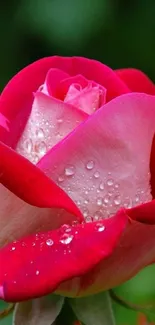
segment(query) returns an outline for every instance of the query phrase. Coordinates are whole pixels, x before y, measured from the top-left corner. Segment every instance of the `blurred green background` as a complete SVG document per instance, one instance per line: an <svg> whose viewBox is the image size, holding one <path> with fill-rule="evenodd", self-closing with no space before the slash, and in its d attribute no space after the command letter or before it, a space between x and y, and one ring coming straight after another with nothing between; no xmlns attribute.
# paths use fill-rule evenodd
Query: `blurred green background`
<svg viewBox="0 0 155 325"><path fill-rule="evenodd" d="M99 60L112 67L113 69L123 67L134 67L143 70L155 82L155 0L46 0L7 0L1 3L0 18L1 43L0 50L0 89L2 89L9 79L18 71L26 65L42 57L56 54L69 56L76 55L84 56ZM117 293L133 302L142 303L155 301L155 267L151 266L143 271L132 280L117 289ZM127 311L123 308L115 305L114 307L118 325L125 324L135 324L137 315L133 312ZM2 325L10 324L10 318L0 321Z"/></svg>
<svg viewBox="0 0 155 325"><path fill-rule="evenodd" d="M155 80L155 0L7 0L1 3L0 18L1 41L0 52L0 85L1 89L12 76L25 65L41 57L57 54L58 55L79 55L97 59L114 68L125 67L133 67L140 68Z"/></svg>

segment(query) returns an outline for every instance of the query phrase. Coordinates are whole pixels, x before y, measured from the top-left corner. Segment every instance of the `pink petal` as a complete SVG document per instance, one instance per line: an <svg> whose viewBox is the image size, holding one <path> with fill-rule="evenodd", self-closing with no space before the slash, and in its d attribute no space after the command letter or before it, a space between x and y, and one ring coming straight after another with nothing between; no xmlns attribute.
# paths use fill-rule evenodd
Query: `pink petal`
<svg viewBox="0 0 155 325"><path fill-rule="evenodd" d="M50 149L73 130L80 123L86 119L88 115L80 110L77 109L73 106L48 96L40 92L36 92L35 98L29 118L23 133L17 145L16 150L19 153L24 156L32 162L36 164L41 157Z"/></svg>
<svg viewBox="0 0 155 325"><path fill-rule="evenodd" d="M63 71L59 69L55 69L53 68L49 70L47 74L45 82L47 89L49 95L55 97L55 95L56 91L59 86L60 82L69 77L69 75Z"/></svg>
<svg viewBox="0 0 155 325"><path fill-rule="evenodd" d="M52 292L61 282L70 278L84 274L91 268L95 266L98 262L111 254L126 224L127 220L125 214L120 214L112 218L96 224L95 223L80 225L70 228L64 225L61 229L46 233L35 235L13 243L0 250L0 284L3 289L1 297L7 301L18 301L41 296Z"/></svg>
<svg viewBox="0 0 155 325"><path fill-rule="evenodd" d="M67 137L45 156L41 160L38 165L42 170L46 170L47 175L63 188L77 205L83 213L86 219L92 217L96 220L108 217L116 213L120 207L131 207L148 201L152 199L150 185L150 159L151 149L155 128L155 97L143 94L129 94L117 98L102 107L91 116ZM60 175L64 177L60 182Z"/></svg>
<svg viewBox="0 0 155 325"><path fill-rule="evenodd" d="M80 219L76 217L75 213L70 213L59 208L55 208L52 206L48 208L44 207L39 207L33 206L27 203L8 190L2 185L0 185L0 206L1 204L0 223L1 228L0 237L0 247L4 247L8 243L18 239L22 237L30 235L40 231L46 231L59 228L63 223L71 224Z"/></svg>
<svg viewBox="0 0 155 325"><path fill-rule="evenodd" d="M62 80L58 86L57 90L57 94L56 96L62 100L64 100L67 93L69 89L69 88L72 84L76 84L80 86L82 89L88 86L88 83L89 81L81 75L75 75L77 76L70 77L63 80Z"/></svg>
<svg viewBox="0 0 155 325"><path fill-rule="evenodd" d="M64 100L64 102L71 104L87 113L87 114L91 114L106 102L106 92L105 88L104 91L99 88L101 87L97 86L93 87L91 84L87 84L89 85L83 89L79 90L77 89L75 84L72 84L69 89Z"/></svg>
<svg viewBox="0 0 155 325"><path fill-rule="evenodd" d="M141 71L136 69L130 68L126 68L128 69L123 69L117 70L115 71L118 76L122 79L131 90L133 92L143 92L151 95L155 95L155 84Z"/></svg>

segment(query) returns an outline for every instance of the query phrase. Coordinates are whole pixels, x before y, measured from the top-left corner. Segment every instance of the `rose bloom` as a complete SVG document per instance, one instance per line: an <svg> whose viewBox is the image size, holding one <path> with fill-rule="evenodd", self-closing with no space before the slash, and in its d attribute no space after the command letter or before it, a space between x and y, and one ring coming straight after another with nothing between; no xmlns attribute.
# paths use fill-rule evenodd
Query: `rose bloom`
<svg viewBox="0 0 155 325"><path fill-rule="evenodd" d="M18 73L5 87L0 98L0 248L0 298L9 301L18 301L41 296L53 292L72 297L93 294L116 286L132 277L141 269L155 261L155 148L154 144L155 122L155 85L144 73L134 69L126 69L115 71L97 61L78 57L69 58L59 57L48 57L40 60L30 65Z"/></svg>

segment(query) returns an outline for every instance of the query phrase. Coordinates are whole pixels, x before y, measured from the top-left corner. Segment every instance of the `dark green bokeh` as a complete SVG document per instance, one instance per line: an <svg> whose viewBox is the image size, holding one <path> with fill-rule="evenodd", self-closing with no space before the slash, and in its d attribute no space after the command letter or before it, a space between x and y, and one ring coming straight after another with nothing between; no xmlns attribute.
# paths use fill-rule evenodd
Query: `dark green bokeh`
<svg viewBox="0 0 155 325"><path fill-rule="evenodd" d="M42 57L52 55L78 55L96 59L101 61L115 69L121 67L136 67L148 74L155 82L155 0L149 0L76 0L8 0L1 3L0 18L1 41L0 62L0 89L2 89L9 79L24 66ZM155 267L153 266L143 271L132 280L117 289L117 293L124 296L124 298L138 303L142 303L155 300ZM136 315L122 308L115 305L115 311L118 324L134 324ZM10 324L10 318L0 321L0 325L5 325Z"/></svg>
<svg viewBox="0 0 155 325"><path fill-rule="evenodd" d="M0 61L1 81L0 86L2 88L9 78L25 65L41 57L57 54L60 55L79 55L97 59L114 68L125 67L133 67L140 68L155 81L155 18L155 1L153 0L89 0L29 0L8 0L1 3L0 18L1 42Z"/></svg>

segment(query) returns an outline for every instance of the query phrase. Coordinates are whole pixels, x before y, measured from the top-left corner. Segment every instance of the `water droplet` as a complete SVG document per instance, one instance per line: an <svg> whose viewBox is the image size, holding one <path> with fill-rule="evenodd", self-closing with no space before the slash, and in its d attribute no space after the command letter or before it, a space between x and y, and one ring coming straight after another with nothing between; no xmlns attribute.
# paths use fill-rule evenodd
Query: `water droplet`
<svg viewBox="0 0 155 325"><path fill-rule="evenodd" d="M89 170L92 170L94 167L94 162L95 161L91 160L87 162L89 163L86 164L86 168Z"/></svg>
<svg viewBox="0 0 155 325"><path fill-rule="evenodd" d="M15 251L13 250L17 249L13 246L11 249L11 251Z"/></svg>
<svg viewBox="0 0 155 325"><path fill-rule="evenodd" d="M95 179L96 178L99 178L100 174L97 170L94 174Z"/></svg>
<svg viewBox="0 0 155 325"><path fill-rule="evenodd" d="M40 273L38 269L36 272L36 275L40 275L38 274Z"/></svg>
<svg viewBox="0 0 155 325"><path fill-rule="evenodd" d="M89 213L88 209L85 208L83 211L83 216L86 218L87 217Z"/></svg>
<svg viewBox="0 0 155 325"><path fill-rule="evenodd" d="M114 197L114 204L118 206L121 204L121 199L120 195L118 195Z"/></svg>
<svg viewBox="0 0 155 325"><path fill-rule="evenodd" d="M140 199L139 195L137 193L135 197L135 202L138 203Z"/></svg>
<svg viewBox="0 0 155 325"><path fill-rule="evenodd" d="M119 188L119 184L116 183L115 186L116 190L117 189Z"/></svg>
<svg viewBox="0 0 155 325"><path fill-rule="evenodd" d="M33 158L33 163L36 164L37 164L39 160L39 156L38 155L34 155Z"/></svg>
<svg viewBox="0 0 155 325"><path fill-rule="evenodd" d="M75 167L70 165L68 165L65 169L65 175L68 176L73 176L75 173Z"/></svg>
<svg viewBox="0 0 155 325"><path fill-rule="evenodd" d="M64 177L65 176L61 175L59 176L58 177L58 182L63 182L64 181Z"/></svg>
<svg viewBox="0 0 155 325"><path fill-rule="evenodd" d="M107 194L104 198L104 203L107 204L109 203L110 199L108 195Z"/></svg>
<svg viewBox="0 0 155 325"><path fill-rule="evenodd" d="M103 217L102 213L100 211L96 211L93 218L93 221L97 221L102 219Z"/></svg>
<svg viewBox="0 0 155 325"><path fill-rule="evenodd" d="M31 153L33 144L32 145L32 140L30 139L26 139L24 142L24 147L27 152L27 153Z"/></svg>
<svg viewBox="0 0 155 325"><path fill-rule="evenodd" d="M61 243L63 244L67 244L71 243L71 242L73 239L73 235L69 234L71 235L64 233L66 234L63 234L60 240Z"/></svg>
<svg viewBox="0 0 155 325"><path fill-rule="evenodd" d="M70 232L71 231L71 227L69 225L65 224L61 226L61 230L64 232Z"/></svg>
<svg viewBox="0 0 155 325"><path fill-rule="evenodd" d="M114 183L113 179L108 179L107 181L107 185L110 186L112 186Z"/></svg>
<svg viewBox="0 0 155 325"><path fill-rule="evenodd" d="M92 222L92 217L88 216L85 218L85 222L88 223Z"/></svg>
<svg viewBox="0 0 155 325"><path fill-rule="evenodd" d="M97 201L97 205L100 206L104 203L103 202L102 198L98 198Z"/></svg>
<svg viewBox="0 0 155 325"><path fill-rule="evenodd" d="M128 197L126 198L125 199L123 203L123 206L126 208L131 208L132 206L132 200Z"/></svg>
<svg viewBox="0 0 155 325"><path fill-rule="evenodd" d="M37 152L42 156L46 153L47 149L46 145L44 141L40 141L42 142L36 142L35 144L35 148L36 152Z"/></svg>
<svg viewBox="0 0 155 325"><path fill-rule="evenodd" d="M40 139L44 138L44 132L42 128L40 128L36 130L36 136Z"/></svg>
<svg viewBox="0 0 155 325"><path fill-rule="evenodd" d="M97 223L96 226L98 232L101 232L105 230L105 226L101 223Z"/></svg>
<svg viewBox="0 0 155 325"><path fill-rule="evenodd" d="M99 186L100 190L104 190L104 183L102 181Z"/></svg>
<svg viewBox="0 0 155 325"><path fill-rule="evenodd" d="M84 204L88 204L89 202L89 200L85 199L84 202Z"/></svg>
<svg viewBox="0 0 155 325"><path fill-rule="evenodd" d="M85 194L88 195L88 191L86 189Z"/></svg>
<svg viewBox="0 0 155 325"><path fill-rule="evenodd" d="M32 246L35 246L37 244L34 242L33 241Z"/></svg>
<svg viewBox="0 0 155 325"><path fill-rule="evenodd" d="M49 238L49 239L46 240L46 244L49 246L52 246L54 244L53 240Z"/></svg>

